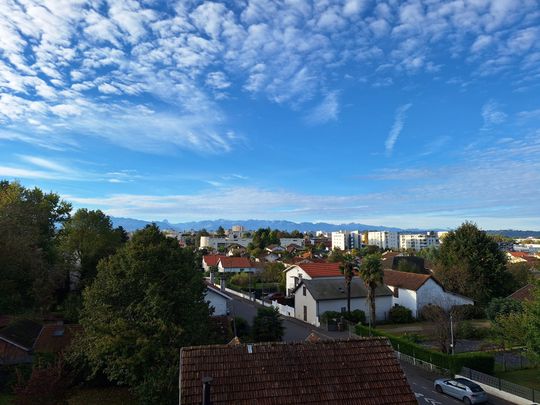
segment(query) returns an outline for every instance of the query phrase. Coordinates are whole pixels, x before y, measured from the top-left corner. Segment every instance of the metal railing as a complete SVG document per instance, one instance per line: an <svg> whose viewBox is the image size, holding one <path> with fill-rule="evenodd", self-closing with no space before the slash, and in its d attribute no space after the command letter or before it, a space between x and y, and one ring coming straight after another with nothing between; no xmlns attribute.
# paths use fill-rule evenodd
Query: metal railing
<svg viewBox="0 0 540 405"><path fill-rule="evenodd" d="M431 372L436 372L445 375L450 375L449 370L438 366L429 362L424 361L412 356L402 353L398 351L394 351L399 360L405 361L416 366L424 369Z"/></svg>
<svg viewBox="0 0 540 405"><path fill-rule="evenodd" d="M482 383L525 399L533 401L540 400L540 391L535 389L523 386L507 381L503 379L486 374L466 367L463 367L460 374L474 381Z"/></svg>

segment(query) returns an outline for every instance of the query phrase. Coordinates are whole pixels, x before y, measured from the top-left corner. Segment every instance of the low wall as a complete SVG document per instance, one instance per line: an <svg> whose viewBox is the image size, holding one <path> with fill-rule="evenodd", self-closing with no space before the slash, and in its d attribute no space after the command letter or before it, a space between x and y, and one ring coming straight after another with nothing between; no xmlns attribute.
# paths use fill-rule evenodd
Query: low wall
<svg viewBox="0 0 540 405"><path fill-rule="evenodd" d="M456 374L456 378L460 377L468 379L473 381L482 387L487 393L508 401L514 404L521 405L530 405L534 403L532 401L504 391L500 390L496 388L478 381L467 376Z"/></svg>

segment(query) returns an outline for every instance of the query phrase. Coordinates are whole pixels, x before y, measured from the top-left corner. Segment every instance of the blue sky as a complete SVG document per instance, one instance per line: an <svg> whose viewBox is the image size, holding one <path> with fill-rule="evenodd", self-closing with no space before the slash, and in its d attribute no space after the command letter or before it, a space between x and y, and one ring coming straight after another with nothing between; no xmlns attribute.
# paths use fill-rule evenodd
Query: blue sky
<svg viewBox="0 0 540 405"><path fill-rule="evenodd" d="M536 0L410 1L302 1L243 0L222 2L179 1L12 0L0 2L0 177L56 191L79 207L99 208L112 215L154 220L186 221L208 219L286 219L296 221L358 222L399 227L453 227L468 219L485 228L540 229L540 9Z"/></svg>

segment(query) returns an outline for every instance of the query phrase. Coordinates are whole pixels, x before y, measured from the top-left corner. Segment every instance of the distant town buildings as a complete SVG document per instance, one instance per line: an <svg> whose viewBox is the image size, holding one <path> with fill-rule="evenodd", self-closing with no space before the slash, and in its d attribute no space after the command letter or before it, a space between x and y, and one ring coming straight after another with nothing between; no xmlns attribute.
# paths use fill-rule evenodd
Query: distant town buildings
<svg viewBox="0 0 540 405"><path fill-rule="evenodd" d="M427 248L432 247L440 247L440 241L437 235L433 232L429 232L424 234L399 234L399 248L404 250L411 249L417 251Z"/></svg>
<svg viewBox="0 0 540 405"><path fill-rule="evenodd" d="M332 249L338 249L342 250L355 249L359 248L361 245L361 233L358 231L340 231L336 232L332 232L331 236L332 242Z"/></svg>
<svg viewBox="0 0 540 405"><path fill-rule="evenodd" d="M369 245L373 245L377 246L382 249L386 250L393 249L395 250L399 249L399 236L398 232L384 231L369 231L367 237L367 242Z"/></svg>

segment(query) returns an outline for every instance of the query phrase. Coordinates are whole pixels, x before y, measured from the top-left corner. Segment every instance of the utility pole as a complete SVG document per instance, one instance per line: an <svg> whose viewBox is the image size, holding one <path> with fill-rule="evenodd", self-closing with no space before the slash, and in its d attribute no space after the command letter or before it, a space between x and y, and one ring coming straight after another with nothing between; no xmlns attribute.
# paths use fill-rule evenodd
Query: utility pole
<svg viewBox="0 0 540 405"><path fill-rule="evenodd" d="M454 352L454 342L453 325L453 316L451 312L450 314L450 323L451 341L451 353L453 356Z"/></svg>

